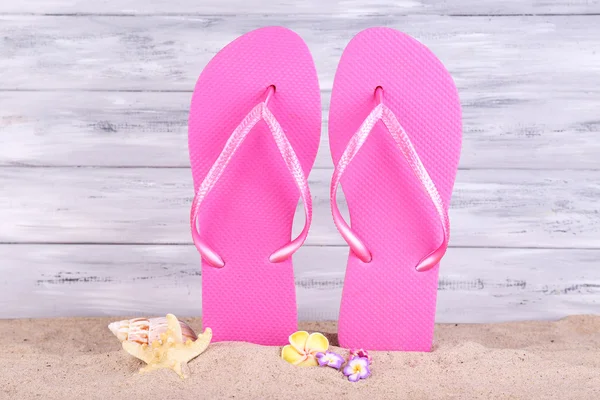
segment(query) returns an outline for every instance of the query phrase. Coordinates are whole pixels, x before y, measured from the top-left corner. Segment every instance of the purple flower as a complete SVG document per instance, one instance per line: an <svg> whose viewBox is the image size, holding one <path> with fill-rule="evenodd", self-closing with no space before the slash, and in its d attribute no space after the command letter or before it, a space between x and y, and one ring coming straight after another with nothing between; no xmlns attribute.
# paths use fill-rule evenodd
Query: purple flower
<svg viewBox="0 0 600 400"><path fill-rule="evenodd" d="M356 382L361 379L365 379L370 376L371 373L369 367L369 359L362 357L355 357L348 361L346 365L343 370L344 375L348 377L349 381Z"/></svg>
<svg viewBox="0 0 600 400"><path fill-rule="evenodd" d="M344 362L343 358L339 355L335 353L331 352L324 353L320 352L316 354L316 358L320 366L328 366L339 370Z"/></svg>

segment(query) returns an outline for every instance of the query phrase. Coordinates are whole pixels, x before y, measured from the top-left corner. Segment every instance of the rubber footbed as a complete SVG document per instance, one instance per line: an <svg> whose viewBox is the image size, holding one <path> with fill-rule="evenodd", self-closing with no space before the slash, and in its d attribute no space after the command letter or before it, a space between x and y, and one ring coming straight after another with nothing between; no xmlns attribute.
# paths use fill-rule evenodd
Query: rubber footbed
<svg viewBox="0 0 600 400"><path fill-rule="evenodd" d="M416 272L415 267L420 259L442 243L441 224L431 201L414 175L383 124L378 122L363 147L349 166L341 181L350 214L351 226L371 251L373 260L366 265L350 252L346 273L339 319L339 340L342 347L360 347L377 350L429 351L432 345L439 266L425 272ZM407 35L388 28L372 28L359 33L348 45L343 54L334 80L329 121L330 145L334 163L338 161L351 137L376 104L374 94L375 88L380 85L384 90L384 102L394 112L405 129L436 186L447 209L449 204L460 155L462 124L459 98L451 77L439 60L423 45Z"/></svg>
<svg viewBox="0 0 600 400"><path fill-rule="evenodd" d="M298 326L292 260L274 264L267 260L270 254L290 241L294 214L299 198L299 193L265 123L261 121L252 130L201 207L199 218L200 235L222 257L226 265L221 270L202 264L202 312L204 325L213 328L215 341L237 340L269 345L283 345ZM296 33L282 27L267 27L245 34L221 50L204 69L197 83L192 99L189 121L189 149L195 191L217 158L232 132L252 108L263 100L269 85L276 85L276 91L268 105L280 123L297 155L307 177L314 162L319 142L321 123L320 93L314 63L306 45Z"/></svg>

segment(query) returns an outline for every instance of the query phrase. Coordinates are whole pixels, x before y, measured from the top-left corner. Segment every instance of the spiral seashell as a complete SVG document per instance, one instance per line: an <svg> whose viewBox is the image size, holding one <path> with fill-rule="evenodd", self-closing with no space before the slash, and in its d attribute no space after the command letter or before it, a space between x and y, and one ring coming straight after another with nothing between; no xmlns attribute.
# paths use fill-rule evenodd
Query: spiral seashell
<svg viewBox="0 0 600 400"><path fill-rule="evenodd" d="M127 320L116 321L108 325L109 330L122 342L126 341L135 342L141 344L151 344L152 342L160 340L160 335L166 332L168 328L167 319L164 317L156 318L138 318ZM181 328L184 344L188 339L195 342L197 335L188 324L179 320Z"/></svg>

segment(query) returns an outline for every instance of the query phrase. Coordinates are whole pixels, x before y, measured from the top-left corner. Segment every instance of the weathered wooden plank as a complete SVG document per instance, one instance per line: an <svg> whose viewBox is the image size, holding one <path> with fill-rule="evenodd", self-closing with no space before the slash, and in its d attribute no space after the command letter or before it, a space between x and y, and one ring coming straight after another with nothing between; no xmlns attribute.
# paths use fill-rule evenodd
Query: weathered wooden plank
<svg viewBox="0 0 600 400"><path fill-rule="evenodd" d="M184 134L189 92L201 68L219 48L239 34L268 22L260 18L248 16L203 18L116 17L49 18L48 17L1 17L0 32L6 37L0 50L0 86L5 89L49 90L66 89L58 92L30 93L2 92L0 130L4 145L0 151L0 164L73 165L147 165L180 166L187 165ZM322 19L281 16L277 19L301 33L313 50L324 90L324 108L326 112L333 73L341 51L354 32L374 24L395 26L415 35L431 47L450 68L460 89L465 115L465 147L462 167L470 168L557 168L555 160L561 159L561 168L597 168L599 122L595 112L600 105L600 39L598 17L433 18L429 17L377 18L373 17ZM68 90L183 90L187 93L77 93ZM317 166L329 166L328 146L324 142Z"/></svg>
<svg viewBox="0 0 600 400"><path fill-rule="evenodd" d="M336 66L343 49L354 34L371 26L389 26L405 31L429 46L448 67L463 94L463 101L486 103L491 108L510 103L528 104L544 97L553 97L562 92L573 98L581 98L598 91L600 56L600 16L562 16L468 17L413 16L401 17L387 15L356 18L349 16L325 17L286 15L279 16L243 15L232 16L178 17L127 17L93 16L72 17L0 16L0 35L4 38L0 52L0 89L15 89L181 90L190 91L203 67L218 50L241 34L258 27L275 24L287 26L300 34L308 44L314 56L323 89L330 89ZM570 112L571 104L557 102L554 110L562 114ZM540 117L551 118L554 112Z"/></svg>
<svg viewBox="0 0 600 400"><path fill-rule="evenodd" d="M0 143L0 165L73 166L98 165L117 166L159 166L164 167L189 166L187 143L187 123L191 93L75 92L0 92Z"/></svg>
<svg viewBox="0 0 600 400"><path fill-rule="evenodd" d="M0 318L119 315L158 315L172 312L184 316L195 316L201 314L201 280L198 254L193 246L85 245L0 245L0 253L2 276L0 280ZM598 272L599 250L453 249L448 252L442 266L438 299L437 322L490 322L532 319L553 319L573 314L600 313L600 276ZM304 247L294 258L300 319L305 320L337 319L348 249L337 247Z"/></svg>
<svg viewBox="0 0 600 400"><path fill-rule="evenodd" d="M600 13L600 3L596 0L555 0L551 1L533 0L497 0L489 1L466 0L456 1L434 0L381 0L374 4L356 0L307 0L300 2L288 0L250 2L241 0L204 0L200 2L192 0L181 1L155 0L151 1L135 0L108 0L100 2L81 0L29 0L17 2L0 2L0 13L71 14L89 13L134 15L163 14L215 14L219 15L236 14L327 14L355 16L361 16L377 14L457 14L461 15L502 14L545 14Z"/></svg>
<svg viewBox="0 0 600 400"><path fill-rule="evenodd" d="M191 93L153 92L72 92L60 91L38 92L0 92L0 165L71 166L143 166L184 167L189 165L187 146L187 119ZM466 87L463 96L464 135L461 168L483 168L568 169L600 168L600 124L596 112L600 106L600 90L576 94L569 91L560 91L551 96L539 96L535 101L521 102L490 103ZM321 146L315 164L317 168L332 167L327 134L328 109L330 92L324 91L323 96L323 125ZM562 104L569 104L568 111L560 112L555 109Z"/></svg>
<svg viewBox="0 0 600 400"><path fill-rule="evenodd" d="M189 208L193 194L190 171L185 168L14 168L0 168L0 242L89 243L190 243L189 222ZM546 172L522 170L460 170L450 213L453 228L451 245L456 246L553 247L600 248L600 215L598 208L600 185L597 171L550 171ZM313 197L314 216L308 243L316 245L339 245L343 243L331 220L329 201L329 182L332 170L313 170L309 180ZM303 223L303 210L300 204L295 219L300 230ZM345 211L346 203L340 199L340 208Z"/></svg>

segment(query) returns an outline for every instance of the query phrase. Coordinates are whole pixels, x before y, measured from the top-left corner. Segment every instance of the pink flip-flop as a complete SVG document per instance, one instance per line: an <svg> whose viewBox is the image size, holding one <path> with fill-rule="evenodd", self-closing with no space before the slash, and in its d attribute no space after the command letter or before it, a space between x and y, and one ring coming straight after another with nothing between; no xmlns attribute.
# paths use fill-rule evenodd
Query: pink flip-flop
<svg viewBox="0 0 600 400"><path fill-rule="evenodd" d="M193 240L202 258L202 303L203 324L213 329L214 341L245 341L268 345L281 345L287 343L289 335L297 329L297 314L294 278L291 256L304 242L311 222L312 206L307 177L315 159L319 143L321 124L320 93L315 66L306 44L296 33L281 27L269 27L256 30L239 37L219 52L204 69L197 82L192 99L189 120L189 149L195 192L190 218ZM300 197L304 205L306 220L304 228L298 237L291 241L293 217Z"/></svg>
<svg viewBox="0 0 600 400"><path fill-rule="evenodd" d="M449 236L448 208L459 160L462 128L460 103L453 80L442 64L424 45L407 35L389 28L370 28L356 35L343 52L334 81L329 118L330 147L335 166L331 187L331 204L335 223L351 249L346 272L339 321L339 341L342 346L381 350L430 351L433 337L439 262L447 249ZM340 181L347 201L352 227L346 223L336 207L336 191Z"/></svg>

